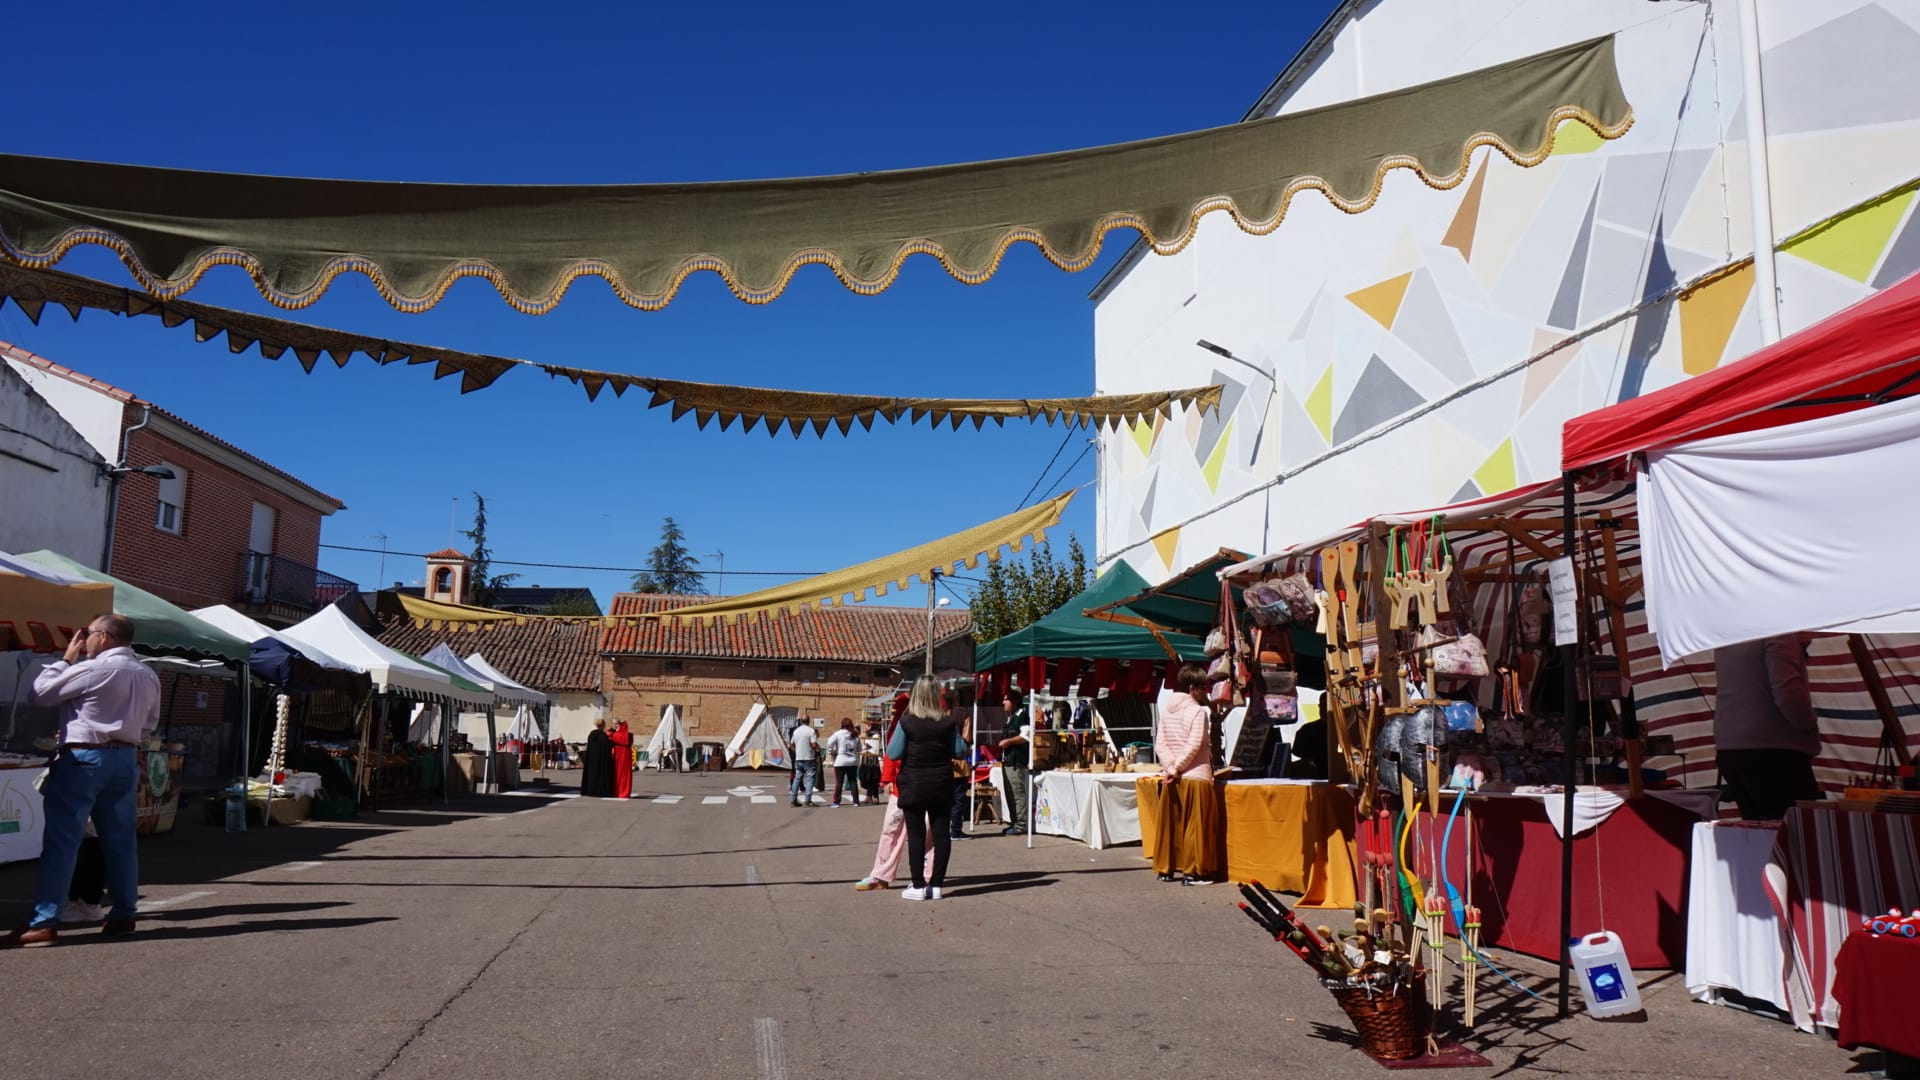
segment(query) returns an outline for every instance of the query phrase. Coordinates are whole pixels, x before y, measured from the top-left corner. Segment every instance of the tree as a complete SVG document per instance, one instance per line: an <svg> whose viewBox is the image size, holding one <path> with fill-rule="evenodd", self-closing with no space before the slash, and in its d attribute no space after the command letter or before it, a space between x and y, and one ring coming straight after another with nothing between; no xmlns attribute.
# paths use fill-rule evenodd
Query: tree
<svg viewBox="0 0 1920 1080"><path fill-rule="evenodd" d="M1085 554L1074 534L1070 534L1067 560L1063 563L1056 559L1048 542L1039 543L1029 553L1024 563L1010 559L995 560L989 563L986 579L978 588L970 605L976 642L985 643L1022 629L1063 606L1091 584L1092 577L1086 564Z"/></svg>
<svg viewBox="0 0 1920 1080"><path fill-rule="evenodd" d="M632 580L632 587L636 592L688 595L705 595L704 576L697 569L699 560L691 555L683 542L684 533L669 515L664 519L660 543L649 553L646 569L636 574Z"/></svg>
<svg viewBox="0 0 1920 1080"><path fill-rule="evenodd" d="M469 601L477 606L492 607L496 602L499 590L522 576L518 574L492 575L490 570L491 556L486 537L487 521L485 499L477 492L473 492L476 505L473 527L462 534L472 543L470 558L472 565L469 586Z"/></svg>

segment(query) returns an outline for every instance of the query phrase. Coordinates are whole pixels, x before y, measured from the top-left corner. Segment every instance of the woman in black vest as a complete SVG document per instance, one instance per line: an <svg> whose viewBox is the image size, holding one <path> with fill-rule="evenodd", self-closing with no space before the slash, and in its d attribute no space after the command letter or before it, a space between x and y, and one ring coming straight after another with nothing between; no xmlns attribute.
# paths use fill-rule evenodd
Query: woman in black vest
<svg viewBox="0 0 1920 1080"><path fill-rule="evenodd" d="M906 711L888 743L886 755L901 762L898 780L898 803L905 816L907 856L913 879L912 886L902 892L904 900L940 900L951 847L947 819L955 796L953 762L967 754L957 722L942 711L937 683L932 677L923 675L915 681ZM925 855L930 829L935 849L931 880L925 879Z"/></svg>

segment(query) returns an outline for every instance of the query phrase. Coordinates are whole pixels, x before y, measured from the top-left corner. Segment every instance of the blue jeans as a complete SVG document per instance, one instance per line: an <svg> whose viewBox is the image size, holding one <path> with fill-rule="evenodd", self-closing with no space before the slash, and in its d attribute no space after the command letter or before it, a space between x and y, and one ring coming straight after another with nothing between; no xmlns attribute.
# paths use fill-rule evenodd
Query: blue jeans
<svg viewBox="0 0 1920 1080"><path fill-rule="evenodd" d="M137 897L136 813L137 809L137 752L132 748L63 749L52 765L43 786L44 837L30 925L36 928L56 925L68 893L87 819L92 818L106 863L105 883L111 902L109 920L134 919Z"/></svg>
<svg viewBox="0 0 1920 1080"><path fill-rule="evenodd" d="M802 801L810 803L812 796L818 785L818 760L795 761L790 790L792 801Z"/></svg>

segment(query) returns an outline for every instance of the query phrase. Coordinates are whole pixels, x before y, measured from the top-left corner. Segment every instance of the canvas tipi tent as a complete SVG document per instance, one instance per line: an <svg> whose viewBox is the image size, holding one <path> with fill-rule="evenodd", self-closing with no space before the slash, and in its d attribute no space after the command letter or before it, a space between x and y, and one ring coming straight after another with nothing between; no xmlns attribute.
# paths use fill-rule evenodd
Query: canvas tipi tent
<svg viewBox="0 0 1920 1080"><path fill-rule="evenodd" d="M665 767L668 756L672 755L675 771L685 771L685 748L687 741L687 732L681 720L678 706L669 704L663 708L660 723L647 746L648 766L657 769Z"/></svg>
<svg viewBox="0 0 1920 1080"><path fill-rule="evenodd" d="M765 766L791 769L792 765L790 754L773 713L761 702L755 702L738 730L727 745L726 758L729 768L759 768Z"/></svg>

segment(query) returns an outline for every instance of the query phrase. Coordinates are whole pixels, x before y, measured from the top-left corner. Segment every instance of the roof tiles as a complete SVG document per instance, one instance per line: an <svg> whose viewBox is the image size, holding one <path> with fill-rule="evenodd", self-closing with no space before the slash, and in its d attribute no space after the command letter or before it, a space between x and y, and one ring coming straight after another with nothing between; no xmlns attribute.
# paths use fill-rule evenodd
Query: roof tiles
<svg viewBox="0 0 1920 1080"><path fill-rule="evenodd" d="M702 621L641 620L617 624L602 631L601 652L734 659L829 660L882 664L918 655L926 646L927 616L923 609L881 606L837 606L775 617L745 618L732 625ZM669 611L712 599L704 596L616 593L609 616L626 616ZM942 611L935 613L935 644L972 632L970 611Z"/></svg>

